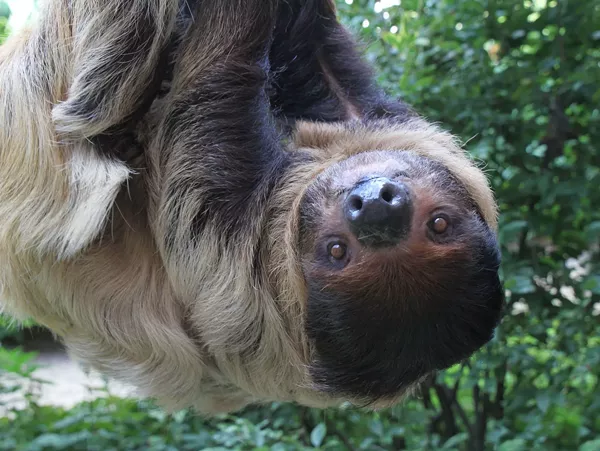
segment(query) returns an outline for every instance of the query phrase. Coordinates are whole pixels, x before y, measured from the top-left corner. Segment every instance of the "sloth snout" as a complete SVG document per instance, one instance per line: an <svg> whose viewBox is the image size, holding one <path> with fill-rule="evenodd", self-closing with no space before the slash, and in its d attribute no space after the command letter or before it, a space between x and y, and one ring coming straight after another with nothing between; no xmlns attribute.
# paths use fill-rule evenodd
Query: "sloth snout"
<svg viewBox="0 0 600 451"><path fill-rule="evenodd" d="M396 244L409 234L414 209L410 189L403 183L382 177L378 177L357 183L344 201L344 213L351 230L362 243L369 246L383 246Z"/></svg>

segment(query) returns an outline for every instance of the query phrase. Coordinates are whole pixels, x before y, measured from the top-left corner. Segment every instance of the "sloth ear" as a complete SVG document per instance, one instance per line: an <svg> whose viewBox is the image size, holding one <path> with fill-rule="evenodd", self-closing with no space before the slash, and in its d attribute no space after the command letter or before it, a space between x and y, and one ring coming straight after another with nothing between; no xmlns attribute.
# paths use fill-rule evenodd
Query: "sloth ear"
<svg viewBox="0 0 600 451"><path fill-rule="evenodd" d="M178 0L146 0L95 2L84 0L71 0L72 35L70 42L69 63L71 67L69 87L65 98L53 108L52 117L57 131L63 140L89 138L100 135L140 114L140 109L146 109L160 87L160 75L167 65L167 46L171 38L178 10Z"/></svg>

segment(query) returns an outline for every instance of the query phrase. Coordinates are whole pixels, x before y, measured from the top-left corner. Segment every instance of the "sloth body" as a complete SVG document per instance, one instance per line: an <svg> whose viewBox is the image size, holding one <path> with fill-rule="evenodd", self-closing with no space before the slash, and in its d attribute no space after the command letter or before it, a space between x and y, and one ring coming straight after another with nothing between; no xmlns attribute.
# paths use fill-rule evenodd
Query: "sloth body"
<svg viewBox="0 0 600 451"><path fill-rule="evenodd" d="M118 18L82 0L49 3L37 28L11 39L0 53L0 302L14 317L32 317L59 335L75 358L105 374L131 384L169 409L192 406L204 413L236 410L252 402L289 401L322 408L346 401L380 407L391 405L428 375L469 356L491 338L501 312L502 291L498 277L499 254L495 238L496 207L485 177L449 135L413 114L404 104L385 98L336 17L333 5L326 1L205 0L196 2L191 26L176 0L119 2ZM170 39L180 29L169 91L156 99L156 76ZM127 142L126 134L136 116L135 129L144 152L129 159L106 151L107 143ZM122 30L148 30L124 42ZM144 112L149 91L154 105Z"/></svg>

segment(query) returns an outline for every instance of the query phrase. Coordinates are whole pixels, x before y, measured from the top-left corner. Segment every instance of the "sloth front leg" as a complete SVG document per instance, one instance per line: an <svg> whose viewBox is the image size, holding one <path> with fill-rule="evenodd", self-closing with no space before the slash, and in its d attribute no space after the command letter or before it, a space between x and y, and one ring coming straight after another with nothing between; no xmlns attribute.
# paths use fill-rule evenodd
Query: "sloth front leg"
<svg viewBox="0 0 600 451"><path fill-rule="evenodd" d="M158 90L160 79L158 72L165 67L165 52L174 28L179 8L180 0L106 0L100 1L70 0L71 34L72 79L64 100L53 108L52 117L62 140L88 139L104 133L115 133L115 127L132 118Z"/></svg>
<svg viewBox="0 0 600 451"><path fill-rule="evenodd" d="M267 304L264 295L268 289L262 273L260 249L268 220L268 202L288 163L272 118L267 93L269 64L267 56L271 43L273 25L276 19L276 1L256 0L211 0L202 2L195 14L195 25L188 35L175 67L171 94L166 100L155 140L148 148L149 173L146 178L150 195L149 216L156 242L174 294L184 305L191 329L228 383L218 386L229 396L235 395L231 382L249 393L267 393L264 386L254 385L256 380L242 377L243 372L258 373L265 366L258 360L253 370L241 362L242 356L267 354L277 338L264 339L265 316L273 330L284 330L276 306ZM290 343L282 342L278 345L291 355Z"/></svg>
<svg viewBox="0 0 600 451"><path fill-rule="evenodd" d="M191 262L195 247L206 240L213 248L239 239L241 255L247 251L249 236L261 228L267 198L286 162L272 118L266 89L269 68L268 53L277 12L277 1L253 0L203 1L195 14L195 24L176 63L172 88L156 139L150 147L149 154L151 166L150 187L153 197L153 220L165 260L179 267L172 273L178 278L188 276L197 280L197 269Z"/></svg>
<svg viewBox="0 0 600 451"><path fill-rule="evenodd" d="M406 119L413 114L404 102L389 98L377 84L373 69L363 58L353 37L337 19L335 2L331 0L290 0L282 3L277 23L274 41L270 54L273 75L272 104L279 117L289 120L307 120L325 122L388 118Z"/></svg>

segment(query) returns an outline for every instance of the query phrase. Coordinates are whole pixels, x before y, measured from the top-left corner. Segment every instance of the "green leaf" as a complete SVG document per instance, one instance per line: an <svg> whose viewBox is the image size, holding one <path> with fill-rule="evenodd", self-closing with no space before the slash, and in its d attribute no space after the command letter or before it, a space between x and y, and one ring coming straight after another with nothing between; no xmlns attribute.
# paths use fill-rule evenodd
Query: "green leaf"
<svg viewBox="0 0 600 451"><path fill-rule="evenodd" d="M600 275L593 275L586 278L582 285L583 289L591 291L592 293L597 295L600 294Z"/></svg>
<svg viewBox="0 0 600 451"><path fill-rule="evenodd" d="M529 294L535 292L535 286L531 277L526 274L520 275L513 275L507 279L505 287L510 290L516 294Z"/></svg>
<svg viewBox="0 0 600 451"><path fill-rule="evenodd" d="M596 440L589 441L583 444L579 447L578 451L600 451L600 439L594 439Z"/></svg>
<svg viewBox="0 0 600 451"><path fill-rule="evenodd" d="M13 373L22 376L28 376L36 369L33 361L37 354L32 352L24 352L18 348L9 350L0 346L0 372L4 371L9 373Z"/></svg>
<svg viewBox="0 0 600 451"><path fill-rule="evenodd" d="M460 433L456 435L455 435L447 440L446 441L443 446L442 449L454 449L459 445L466 442L468 439L468 433L464 432L466 433Z"/></svg>
<svg viewBox="0 0 600 451"><path fill-rule="evenodd" d="M589 240L591 241L600 239L600 221L595 221L590 224L587 229L587 235Z"/></svg>
<svg viewBox="0 0 600 451"><path fill-rule="evenodd" d="M543 413L547 412L550 405L551 399L550 393L546 390L541 390L536 396L536 402L538 407Z"/></svg>
<svg viewBox="0 0 600 451"><path fill-rule="evenodd" d="M89 413L82 411L76 411L72 414L67 416L54 424L52 428L56 431L68 428L77 424L83 421Z"/></svg>
<svg viewBox="0 0 600 451"><path fill-rule="evenodd" d="M45 448L50 448L56 450L68 450L73 448L77 443L81 443L83 442L92 436L91 432L85 430L71 434L43 434L34 439L31 444L33 448L38 447L42 449Z"/></svg>
<svg viewBox="0 0 600 451"><path fill-rule="evenodd" d="M310 435L311 442L314 447L320 447L326 435L327 429L325 423L321 422L313 429Z"/></svg>
<svg viewBox="0 0 600 451"><path fill-rule="evenodd" d="M512 439L514 440L509 440L503 443L498 447L498 451L525 451L529 449L524 439Z"/></svg>

